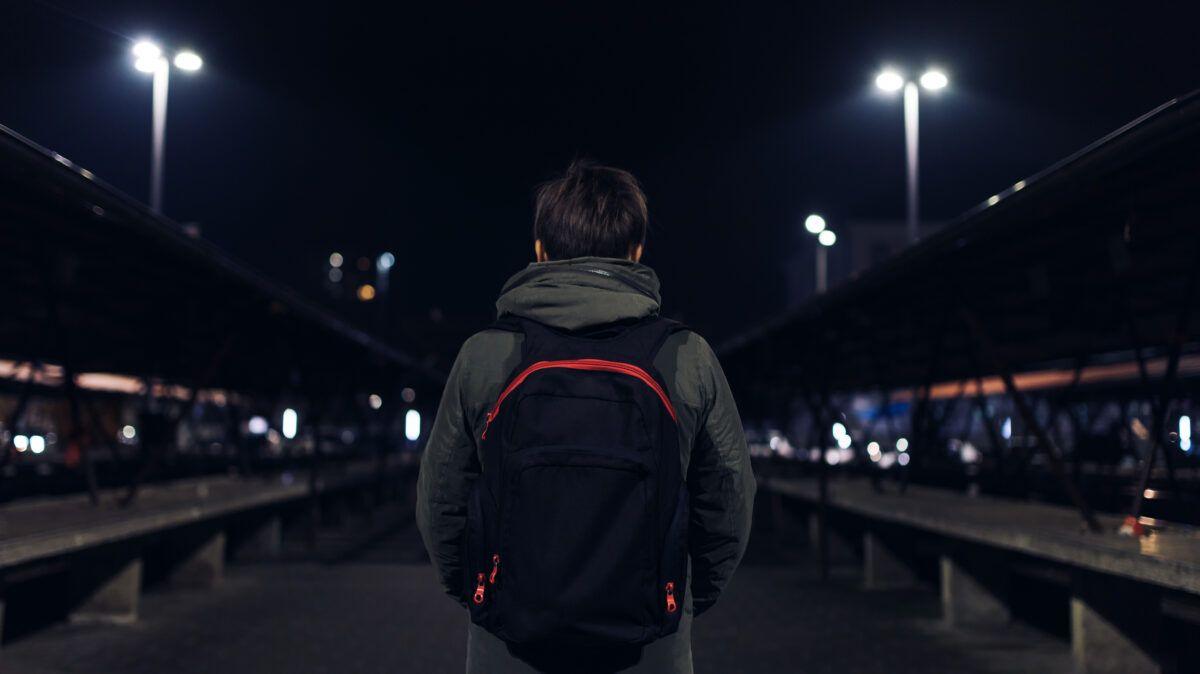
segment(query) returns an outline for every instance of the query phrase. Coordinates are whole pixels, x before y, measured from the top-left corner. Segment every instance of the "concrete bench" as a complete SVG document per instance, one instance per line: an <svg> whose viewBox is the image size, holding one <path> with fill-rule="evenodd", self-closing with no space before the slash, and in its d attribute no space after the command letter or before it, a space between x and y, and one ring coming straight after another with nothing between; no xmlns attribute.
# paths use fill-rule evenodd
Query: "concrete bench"
<svg viewBox="0 0 1200 674"><path fill-rule="evenodd" d="M1179 525L1140 539L1116 535L1121 517L1100 515L1106 534L1090 534L1081 525L1078 513L1070 508L990 497L972 497L946 490L912 486L904 493L876 492L865 479L830 482L828 508L835 513L852 515L861 524L864 585L869 589L912 583L915 578L906 549L898 544L894 531L909 531L940 542L939 575L944 619L951 625L995 625L1009 622L1008 585L1024 574L1032 574L1070 588L1070 622L1072 649L1079 672L1138 674L1160 671L1154 652L1162 615L1191 617L1199 603L1191 602L1200 595L1200 531ZM815 479L761 478L763 489L816 506L820 487ZM858 547L832 531L825 533L833 548ZM1006 568L1008 558L1030 560L1027 568ZM993 554L1000 549L1017 555ZM810 531L821 525L813 521Z"/></svg>

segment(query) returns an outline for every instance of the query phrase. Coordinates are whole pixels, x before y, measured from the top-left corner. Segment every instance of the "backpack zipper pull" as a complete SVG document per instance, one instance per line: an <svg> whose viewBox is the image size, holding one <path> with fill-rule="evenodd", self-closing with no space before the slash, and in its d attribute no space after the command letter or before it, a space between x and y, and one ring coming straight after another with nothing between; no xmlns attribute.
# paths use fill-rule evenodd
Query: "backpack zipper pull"
<svg viewBox="0 0 1200 674"><path fill-rule="evenodd" d="M473 600L476 605L480 605L483 603L485 595L484 574L482 571L477 574L477 585L473 596Z"/></svg>
<svg viewBox="0 0 1200 674"><path fill-rule="evenodd" d="M496 552L492 557L492 569L489 578L489 583L494 585L497 579L499 570L500 560L500 555Z"/></svg>
<svg viewBox="0 0 1200 674"><path fill-rule="evenodd" d="M673 582L667 582L665 587L666 593L666 609L667 613L676 613L678 606L674 595L675 583Z"/></svg>

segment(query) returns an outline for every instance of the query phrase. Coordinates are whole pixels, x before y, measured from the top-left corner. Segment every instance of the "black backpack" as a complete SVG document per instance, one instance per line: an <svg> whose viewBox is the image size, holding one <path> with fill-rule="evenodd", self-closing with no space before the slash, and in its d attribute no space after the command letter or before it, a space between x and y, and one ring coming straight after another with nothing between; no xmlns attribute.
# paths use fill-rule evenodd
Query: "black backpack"
<svg viewBox="0 0 1200 674"><path fill-rule="evenodd" d="M653 360L668 335L684 327L658 316L584 335L563 333L528 319L506 317L493 326L523 333L522 359L490 410L482 437L482 476L475 482L469 503L465 561L465 597L473 621L509 643L520 644L575 642L644 644L676 631L681 616L687 569L688 497L681 473L680 443L675 410Z"/></svg>

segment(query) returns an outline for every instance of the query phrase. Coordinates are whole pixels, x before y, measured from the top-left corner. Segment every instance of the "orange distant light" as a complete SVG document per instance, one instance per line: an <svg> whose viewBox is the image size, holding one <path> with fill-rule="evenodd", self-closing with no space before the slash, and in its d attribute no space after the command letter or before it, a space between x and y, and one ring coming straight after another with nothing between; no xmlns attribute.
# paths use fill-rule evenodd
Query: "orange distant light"
<svg viewBox="0 0 1200 674"><path fill-rule="evenodd" d="M373 300L376 295L375 287L369 284L364 284L357 289L357 296L359 300L364 302Z"/></svg>

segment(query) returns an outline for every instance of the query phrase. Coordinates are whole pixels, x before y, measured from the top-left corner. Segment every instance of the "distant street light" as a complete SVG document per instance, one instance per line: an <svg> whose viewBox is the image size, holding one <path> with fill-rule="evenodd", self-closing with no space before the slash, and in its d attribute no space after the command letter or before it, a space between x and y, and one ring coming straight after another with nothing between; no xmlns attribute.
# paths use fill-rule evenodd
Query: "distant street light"
<svg viewBox="0 0 1200 674"><path fill-rule="evenodd" d="M169 77L171 62L164 56L161 48L153 42L143 40L134 44L132 51L135 58L134 67L141 72L153 74L152 115L152 156L150 194L150 207L161 214L166 112ZM189 50L184 50L175 54L173 61L175 67L186 72L195 72L201 69L203 62L199 55Z"/></svg>
<svg viewBox="0 0 1200 674"><path fill-rule="evenodd" d="M932 92L940 91L949 85L948 75L938 69L929 69L919 77L917 82L906 79L904 75L895 69L887 68L878 74L875 79L876 86L884 92L892 93L903 89L904 115L907 174L907 206L906 210L907 230L910 243L915 243L919 237L918 202L918 123L919 93L918 82L920 87Z"/></svg>
<svg viewBox="0 0 1200 674"><path fill-rule="evenodd" d="M816 292L821 293L826 292L828 277L828 267L827 260L828 248L834 245L837 237L833 231L827 228L826 221L821 215L811 214L805 218L805 229L810 233L816 235L819 244L816 248L816 262L815 266L816 276Z"/></svg>

